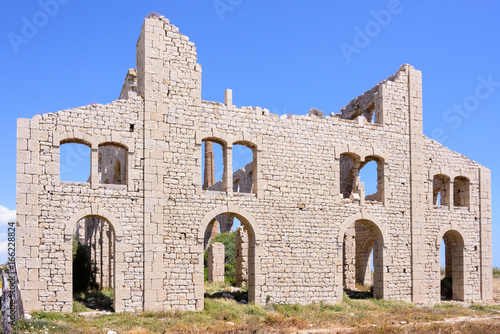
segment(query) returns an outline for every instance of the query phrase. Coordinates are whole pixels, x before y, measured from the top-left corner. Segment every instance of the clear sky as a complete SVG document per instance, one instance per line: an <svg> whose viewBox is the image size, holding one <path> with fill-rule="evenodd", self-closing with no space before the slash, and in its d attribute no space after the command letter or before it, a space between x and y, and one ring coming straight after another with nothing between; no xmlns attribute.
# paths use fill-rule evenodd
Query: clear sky
<svg viewBox="0 0 500 334"><path fill-rule="evenodd" d="M500 190L499 169L500 45L498 38L500 30L500 2L496 1L379 1L218 0L106 1L49 0L33 1L7 1L0 13L0 60L3 78L0 84L2 107L0 163L0 261L5 259L6 221L12 218L15 202L16 119L96 103L108 103L118 98L128 68L135 68L135 47L144 17L152 11L163 14L197 45L198 61L203 67L202 99L223 102L225 88L233 88L233 102L238 106L261 106L277 114L306 114L312 106L327 113L337 112L350 101L397 71L400 65L408 63L423 72L424 134L492 169L494 266L500 266L500 229L496 216Z"/></svg>

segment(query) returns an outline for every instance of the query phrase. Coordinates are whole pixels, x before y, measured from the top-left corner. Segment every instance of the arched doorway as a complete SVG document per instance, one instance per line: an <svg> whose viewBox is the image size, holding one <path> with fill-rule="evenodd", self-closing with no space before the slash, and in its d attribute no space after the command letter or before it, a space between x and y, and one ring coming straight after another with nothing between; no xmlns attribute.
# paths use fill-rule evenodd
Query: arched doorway
<svg viewBox="0 0 500 334"><path fill-rule="evenodd" d="M379 226L375 223L373 218L364 217L359 214L348 219L342 226L340 231L338 243L341 247L342 264L338 273L343 278L337 282L341 282L341 287L351 292L357 290L356 286L372 286L373 294L369 293L363 294L353 294L361 297L365 297L373 296L377 298L384 298L387 293L385 289L384 272L384 235ZM373 275L371 270L373 266Z"/></svg>
<svg viewBox="0 0 500 334"><path fill-rule="evenodd" d="M205 294L209 293L211 298L220 298L223 293L231 287L230 292L235 294L236 300L240 302L247 302L248 272L248 233L244 225L235 217L229 214L220 214L210 222L205 231L204 250L204 272ZM218 289L219 294L214 289Z"/></svg>
<svg viewBox="0 0 500 334"><path fill-rule="evenodd" d="M441 300L464 300L465 295L464 286L465 281L464 260L464 240L461 234L455 230L449 230L443 234L439 244L444 246L444 262L444 269L441 275L440 271L440 282Z"/></svg>
<svg viewBox="0 0 500 334"><path fill-rule="evenodd" d="M67 277L71 279L65 285L65 302L64 312L72 312L73 296L73 278L74 274L73 265L73 242L75 237L77 237L76 232L79 226L85 226L84 222L91 222L93 219L95 224L98 220L105 224L96 224L95 227L102 231L106 236L109 235L108 243L104 244L108 253L108 257L102 257L108 264L106 271L102 273L101 283L108 285L113 294L111 308L116 312L124 312L124 291L123 287L125 266L125 261L123 251L123 230L119 221L109 212L94 205L92 207L78 212L69 220L64 231L64 250L65 254L64 266ZM107 226L110 233L106 233L105 228ZM84 233L80 230L79 234ZM95 239L99 242L99 238Z"/></svg>
<svg viewBox="0 0 500 334"><path fill-rule="evenodd" d="M111 224L105 219L95 216L88 216L78 221L74 229L72 241L72 285L73 299L77 302L90 309L110 311L114 311L113 304L114 300L115 256L115 232Z"/></svg>
<svg viewBox="0 0 500 334"><path fill-rule="evenodd" d="M246 232L248 240L248 302L252 302L258 304L260 303L260 287L261 283L259 279L260 267L259 251L260 245L260 233L257 224L251 215L247 212L238 208L232 206L230 207L222 207L211 211L203 218L198 231L198 238L199 260L196 267L194 280L195 288L195 297L197 300L196 310L201 310L204 306L204 273L203 254L205 241L204 239L207 229L217 216L226 215L234 217L240 221Z"/></svg>

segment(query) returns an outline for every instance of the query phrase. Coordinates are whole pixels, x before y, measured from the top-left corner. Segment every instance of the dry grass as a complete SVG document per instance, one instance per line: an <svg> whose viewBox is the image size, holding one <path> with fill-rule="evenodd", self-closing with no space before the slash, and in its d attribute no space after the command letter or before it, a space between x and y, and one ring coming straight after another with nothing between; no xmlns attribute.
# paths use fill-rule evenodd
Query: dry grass
<svg viewBox="0 0 500 334"><path fill-rule="evenodd" d="M401 326L377 327L369 327L356 330L354 333L364 334L381 333L389 334L396 333L428 334L479 334L500 333L500 323L491 321L489 322L476 322L464 321L459 323L441 323L425 324Z"/></svg>
<svg viewBox="0 0 500 334"><path fill-rule="evenodd" d="M345 297L342 303L331 305L319 303L310 305L268 305L263 307L252 305L239 304L234 301L219 299L205 299L205 310L198 312L169 312L155 313L149 312L133 314L127 313L104 315L91 318L81 316L76 313L70 314L34 312L32 320L19 323L18 333L97 333L101 334L111 330L121 334L182 333L292 333L306 329L305 333L321 328L349 328L351 333L500 333L500 270L494 278L496 305L478 305L466 306L454 303L447 303L433 307L419 307L406 302L371 299L356 300Z"/></svg>

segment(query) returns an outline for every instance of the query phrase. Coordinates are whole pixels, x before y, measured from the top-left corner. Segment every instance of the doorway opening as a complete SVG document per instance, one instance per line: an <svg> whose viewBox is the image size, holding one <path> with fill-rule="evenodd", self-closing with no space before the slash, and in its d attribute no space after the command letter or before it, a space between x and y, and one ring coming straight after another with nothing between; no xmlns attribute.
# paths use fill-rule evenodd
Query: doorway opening
<svg viewBox="0 0 500 334"><path fill-rule="evenodd" d="M450 230L444 234L441 241L440 250L441 259L440 282L441 300L464 300L464 242L462 237L458 231Z"/></svg>
<svg viewBox="0 0 500 334"><path fill-rule="evenodd" d="M228 213L224 213L216 216L208 225L205 231L204 260L204 297L211 299L222 298L233 299L240 303L247 303L252 300L252 291L255 287L251 284L255 271L253 262L250 260L254 258L254 243L252 234L248 231L249 225L244 218Z"/></svg>
<svg viewBox="0 0 500 334"><path fill-rule="evenodd" d="M87 311L89 309L95 310L114 311L115 282L114 284L115 271L115 233L111 224L107 221L99 217L93 216L89 216L80 220L76 225L73 235L72 259L73 275L73 297L74 301L73 306L74 311L79 312Z"/></svg>
<svg viewBox="0 0 500 334"><path fill-rule="evenodd" d="M383 298L383 274L384 270L383 263L383 240L381 232L373 222L366 220L358 220L346 231L343 237L343 245L342 249L343 259L343 281L344 291L349 297L354 299L377 298Z"/></svg>

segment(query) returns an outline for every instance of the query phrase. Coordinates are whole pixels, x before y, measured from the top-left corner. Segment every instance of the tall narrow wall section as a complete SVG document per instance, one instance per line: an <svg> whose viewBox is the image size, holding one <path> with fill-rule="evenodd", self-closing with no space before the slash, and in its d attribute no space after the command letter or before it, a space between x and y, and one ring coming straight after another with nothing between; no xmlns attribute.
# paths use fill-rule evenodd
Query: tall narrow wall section
<svg viewBox="0 0 500 334"><path fill-rule="evenodd" d="M339 113L324 117L321 112L283 117L271 114L267 109L234 106L228 95L226 104L201 100L201 71L194 44L164 17L145 18L137 46L137 70L128 70L119 99L106 105L91 105L18 120L17 161L17 184L18 262L20 285L27 310L72 312L72 236L79 221L92 216L107 222L114 231L113 279L115 311L199 310L203 308L203 256L205 231L211 221L224 214L240 221L248 236L248 287L250 302L265 303L267 298L277 303L341 302L343 297L344 235L358 223L362 223L373 242L374 291L378 297L425 303L440 303L440 244L443 237L456 239L453 269L460 285L455 292L457 298L469 301L484 301L492 298L491 249L491 175L488 169L424 136L422 130L422 81L420 72L409 65L402 65L395 74L347 104ZM91 170L88 182L78 183L60 181L60 146L73 142L89 146L91 153ZM219 190L203 189L202 146L204 140L220 144L223 150L224 172ZM232 146L242 144L252 149L254 159L251 165L252 185L250 194L233 190ZM99 176L99 147L114 145L121 149L120 182L106 184ZM370 161L377 161L378 196L365 196L364 185L358 178L359 170ZM434 205L435 180L440 180L447 191L442 191L444 205Z"/></svg>

